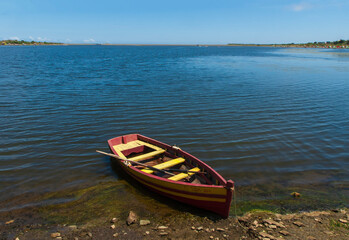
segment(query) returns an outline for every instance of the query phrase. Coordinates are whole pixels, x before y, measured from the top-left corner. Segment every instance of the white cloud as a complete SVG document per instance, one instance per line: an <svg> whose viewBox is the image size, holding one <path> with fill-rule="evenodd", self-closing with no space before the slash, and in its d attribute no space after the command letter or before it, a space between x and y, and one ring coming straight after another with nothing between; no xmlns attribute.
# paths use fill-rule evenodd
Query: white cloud
<svg viewBox="0 0 349 240"><path fill-rule="evenodd" d="M14 36L16 37L11 37L8 39L12 40L16 40L19 41L20 39L21 38Z"/></svg>
<svg viewBox="0 0 349 240"><path fill-rule="evenodd" d="M31 36L29 36L29 39L33 41L35 39Z"/></svg>
<svg viewBox="0 0 349 240"><path fill-rule="evenodd" d="M91 39L83 40L84 43L95 43L96 41L94 39L90 38Z"/></svg>
<svg viewBox="0 0 349 240"><path fill-rule="evenodd" d="M43 42L41 41L45 41L49 40L45 37L37 37L37 41Z"/></svg>
<svg viewBox="0 0 349 240"><path fill-rule="evenodd" d="M303 3L295 4L288 7L293 11L299 12L302 11L309 9L313 7L312 5L308 3L302 2Z"/></svg>

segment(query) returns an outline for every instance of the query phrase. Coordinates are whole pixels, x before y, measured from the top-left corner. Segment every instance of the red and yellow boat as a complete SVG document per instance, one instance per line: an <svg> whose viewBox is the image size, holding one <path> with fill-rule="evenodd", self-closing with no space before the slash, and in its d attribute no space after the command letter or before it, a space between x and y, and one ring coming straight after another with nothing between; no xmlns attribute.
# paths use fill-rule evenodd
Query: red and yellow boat
<svg viewBox="0 0 349 240"><path fill-rule="evenodd" d="M234 188L234 182L230 180L226 181L222 176L209 166L195 157L175 146L171 146L147 137L137 134L131 134L117 137L107 141L111 151L121 159L119 162L121 167L133 178L153 191L160 194L187 204L214 212L225 218L229 216L230 207Z"/></svg>

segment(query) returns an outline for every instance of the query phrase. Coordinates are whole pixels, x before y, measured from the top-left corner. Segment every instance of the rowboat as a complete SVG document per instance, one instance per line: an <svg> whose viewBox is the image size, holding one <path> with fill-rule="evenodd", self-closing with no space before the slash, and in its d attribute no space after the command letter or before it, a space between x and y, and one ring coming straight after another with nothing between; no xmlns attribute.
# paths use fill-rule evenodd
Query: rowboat
<svg viewBox="0 0 349 240"><path fill-rule="evenodd" d="M226 181L222 176L204 162L175 146L171 146L139 134L131 134L113 138L107 141L112 154L108 154L119 159L118 163L125 172L149 189L157 193L187 204L216 213L224 218L228 218L234 189L234 182L230 180Z"/></svg>

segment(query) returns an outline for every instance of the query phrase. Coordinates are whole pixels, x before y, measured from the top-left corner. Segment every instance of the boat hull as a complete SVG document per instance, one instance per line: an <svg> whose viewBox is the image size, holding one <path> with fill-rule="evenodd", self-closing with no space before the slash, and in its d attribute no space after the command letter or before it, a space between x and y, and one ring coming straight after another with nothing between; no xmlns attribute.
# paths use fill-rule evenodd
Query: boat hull
<svg viewBox="0 0 349 240"><path fill-rule="evenodd" d="M145 173L134 167L126 165L122 161L118 161L123 170L130 176L146 187L154 192L186 204L216 213L225 218L229 216L230 207L234 188L233 182L231 180L225 181L220 175L207 165L194 157L186 153L187 154L186 158L190 157L192 161L197 161L197 164L204 168L207 171L212 171L212 174L217 174L219 177L220 185L212 185L196 184L174 181L159 177L151 174ZM156 144L169 150L171 146L158 142L155 140L151 139L152 144ZM182 156L185 152L179 149L171 149L174 151L180 151ZM109 146L111 151L115 154L111 145L111 141L109 140ZM137 138L139 135L143 141L145 137L137 134ZM149 138L147 138L148 142Z"/></svg>

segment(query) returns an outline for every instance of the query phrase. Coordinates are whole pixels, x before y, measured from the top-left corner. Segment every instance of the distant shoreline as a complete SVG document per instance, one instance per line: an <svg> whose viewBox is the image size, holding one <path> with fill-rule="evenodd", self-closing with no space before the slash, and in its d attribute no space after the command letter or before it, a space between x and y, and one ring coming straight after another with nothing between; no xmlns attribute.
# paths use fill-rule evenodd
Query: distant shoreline
<svg viewBox="0 0 349 240"><path fill-rule="evenodd" d="M0 45L5 46L178 46L207 47L267 47L290 48L317 48L340 49L349 49L349 40L341 40L333 42L324 42L304 43L296 44L292 43L288 44L241 44L237 43L221 44L112 44L106 43L102 44L94 43L66 43L44 42L40 42L30 41L32 42L21 40L1 40Z"/></svg>

